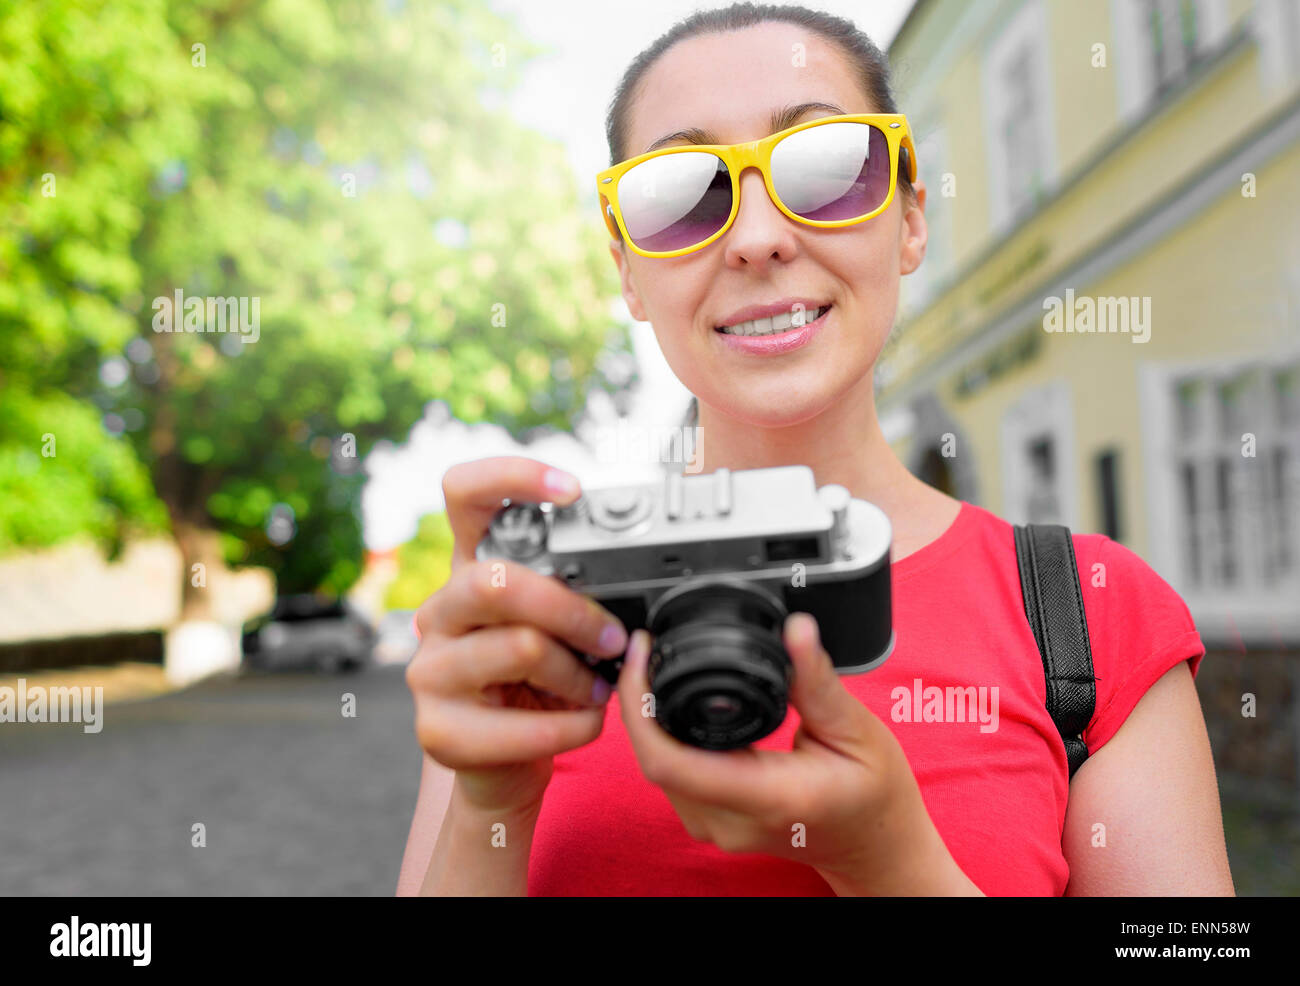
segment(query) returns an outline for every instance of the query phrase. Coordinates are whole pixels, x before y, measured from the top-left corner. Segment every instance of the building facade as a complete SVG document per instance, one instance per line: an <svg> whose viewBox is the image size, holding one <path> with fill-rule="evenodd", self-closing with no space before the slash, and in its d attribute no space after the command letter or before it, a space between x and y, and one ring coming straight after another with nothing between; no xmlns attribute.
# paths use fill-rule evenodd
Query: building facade
<svg viewBox="0 0 1300 986"><path fill-rule="evenodd" d="M1211 652L1198 679L1220 770L1300 797L1300 0L918 0L889 49L900 106L915 130L929 229L926 260L903 284L898 323L878 364L878 401L887 434L907 463L928 481L1016 522L1043 521L1108 534L1145 558L1185 599Z"/></svg>

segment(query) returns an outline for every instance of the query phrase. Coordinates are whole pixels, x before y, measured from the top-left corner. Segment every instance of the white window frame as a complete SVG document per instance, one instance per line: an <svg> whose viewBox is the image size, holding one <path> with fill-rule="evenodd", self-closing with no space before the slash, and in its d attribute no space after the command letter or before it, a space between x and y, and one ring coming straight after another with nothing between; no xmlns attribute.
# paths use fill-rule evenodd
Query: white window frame
<svg viewBox="0 0 1300 986"><path fill-rule="evenodd" d="M1118 110L1121 120L1128 121L1141 114L1155 97L1159 87L1154 71L1146 26L1144 22L1146 0L1111 0L1112 40L1110 62L1116 73ZM1195 49L1201 53L1211 50L1223 41L1230 27L1227 0L1195 0L1198 35Z"/></svg>
<svg viewBox="0 0 1300 986"><path fill-rule="evenodd" d="M1293 0L1259 0L1251 14L1253 32L1260 51L1260 71L1262 88L1267 91L1290 87L1300 82L1300 5Z"/></svg>
<svg viewBox="0 0 1300 986"><path fill-rule="evenodd" d="M985 142L990 172L990 218L994 237L1030 213L1022 214L1012 211L1013 193L1008 180L1010 169L1008 150L1002 139L1001 125L1009 113L1013 97L1002 81L1009 62L1027 52L1030 57L1036 103L1033 124L1044 192L1049 191L1057 179L1055 102L1050 61L1051 50L1045 5L1039 0L1028 0L1014 12L1004 28L994 37L986 50L981 67L987 138Z"/></svg>
<svg viewBox="0 0 1300 986"><path fill-rule="evenodd" d="M1211 386L1234 379L1256 368L1269 375L1300 360L1300 346L1255 357L1244 356L1182 363L1143 363L1138 368L1142 426L1149 563L1176 589L1187 603L1205 640L1237 646L1243 638L1270 640L1300 636L1300 568L1293 569L1290 578L1267 586L1257 581L1254 551L1268 535L1266 520L1246 507L1244 529L1250 533L1236 538L1237 557L1242 573L1234 587L1195 583L1189 570L1181 521L1180 461L1193 450L1183 448L1178 431L1178 404L1175 389L1179 381L1193 376ZM1292 477L1300 477L1300 433L1256 432L1256 458L1261 460L1276 441L1287 442ZM1232 482L1235 496L1243 494L1242 478L1254 483L1259 475L1246 476L1246 460L1240 456L1240 436L1228 436L1224 448L1235 441L1240 464L1233 458ZM1290 515L1293 559L1300 550L1300 515ZM1202 554L1212 556L1213 546L1202 543ZM1202 557L1203 572L1208 569L1209 557ZM1220 439L1209 434L1204 440L1217 443ZM1268 417L1259 417L1267 429Z"/></svg>
<svg viewBox="0 0 1300 986"><path fill-rule="evenodd" d="M1079 529L1079 506L1074 419L1070 386L1067 380L1060 378L1025 392L1003 412L1000 428L1000 448L1002 487L1002 515L1009 523L1020 524L1029 521L1028 501L1031 468L1023 450L1032 438L1044 434L1052 438L1056 460L1056 494L1060 512L1059 517L1048 521Z"/></svg>

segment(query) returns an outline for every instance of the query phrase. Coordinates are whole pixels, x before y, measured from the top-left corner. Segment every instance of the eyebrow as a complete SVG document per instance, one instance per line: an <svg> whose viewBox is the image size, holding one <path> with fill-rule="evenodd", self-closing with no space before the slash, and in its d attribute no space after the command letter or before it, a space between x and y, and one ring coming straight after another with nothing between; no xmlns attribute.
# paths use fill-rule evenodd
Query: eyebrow
<svg viewBox="0 0 1300 986"><path fill-rule="evenodd" d="M827 115L846 115L847 111L833 104L813 101L790 105L780 110L774 110L771 116L769 134L778 132L794 125L804 114L815 110L822 111ZM662 136L649 145L642 153L646 153L675 140L683 140L697 144L715 144L722 143L709 131L698 128L688 128Z"/></svg>

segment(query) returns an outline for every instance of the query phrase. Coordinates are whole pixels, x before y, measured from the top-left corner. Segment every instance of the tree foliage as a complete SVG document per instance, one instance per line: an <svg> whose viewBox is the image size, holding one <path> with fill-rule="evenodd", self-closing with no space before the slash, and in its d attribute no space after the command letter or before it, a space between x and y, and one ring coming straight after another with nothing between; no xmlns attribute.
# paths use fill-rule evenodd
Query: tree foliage
<svg viewBox="0 0 1300 986"><path fill-rule="evenodd" d="M614 289L597 224L582 212L560 147L513 122L499 107L533 49L510 25L476 1L321 0L50 0L6 7L0 22L0 356L7 399L24 407L22 428L0 418L0 462L21 461L29 476L38 435L99 416L105 424L98 442L70 442L64 471L95 459L100 476L42 523L0 519L3 545L49 543L76 531L160 523L156 499L135 477L142 462L187 556L199 553L217 531L228 561L271 565L285 591L346 586L358 573L360 461L378 439L401 439L430 399L441 398L465 422L491 418L519 436L538 426L569 427L592 385L615 389L603 375L601 353L628 345L606 314ZM260 316L256 332L185 330L182 312L168 309L178 290L185 299L241 299ZM52 459L39 460L40 481L53 474Z"/></svg>
<svg viewBox="0 0 1300 986"><path fill-rule="evenodd" d="M397 549L398 572L386 590L385 603L388 609L417 609L428 596L442 586L450 576L450 567L454 538L445 512L422 516L415 537Z"/></svg>

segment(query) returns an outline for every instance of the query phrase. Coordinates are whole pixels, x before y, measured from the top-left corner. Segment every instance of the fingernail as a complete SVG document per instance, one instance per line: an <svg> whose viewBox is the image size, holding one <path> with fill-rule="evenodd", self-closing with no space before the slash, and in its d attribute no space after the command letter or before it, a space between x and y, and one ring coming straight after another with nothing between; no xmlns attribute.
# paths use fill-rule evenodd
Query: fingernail
<svg viewBox="0 0 1300 986"><path fill-rule="evenodd" d="M608 699L612 693L612 686L603 678L598 677L593 685L591 695L591 700L593 704L604 704Z"/></svg>
<svg viewBox="0 0 1300 986"><path fill-rule="evenodd" d="M546 490L551 494L561 498L574 498L580 493L580 482L573 476L560 470L552 468L545 473L543 479L543 484Z"/></svg>
<svg viewBox="0 0 1300 986"><path fill-rule="evenodd" d="M632 636L625 660L632 662L644 660L649 651L650 634L643 629L638 629Z"/></svg>
<svg viewBox="0 0 1300 986"><path fill-rule="evenodd" d="M605 626L598 639L598 644L601 650L605 651L618 652L624 650L627 642L626 632L623 626L617 623L612 623Z"/></svg>
<svg viewBox="0 0 1300 986"><path fill-rule="evenodd" d="M815 618L808 614L805 614L808 629L807 630L808 637L811 643L815 645L820 645L820 636L819 627Z"/></svg>

